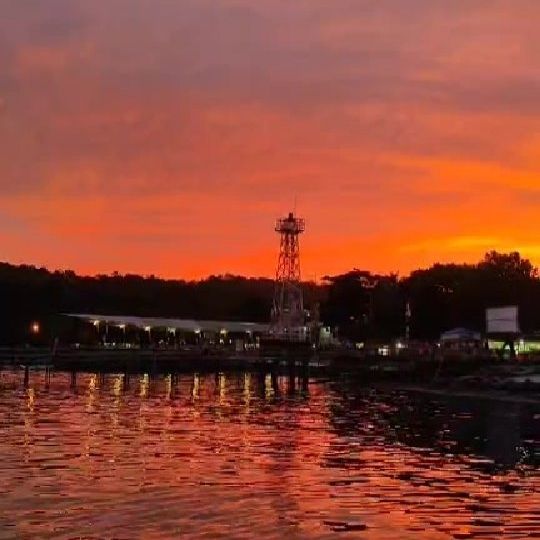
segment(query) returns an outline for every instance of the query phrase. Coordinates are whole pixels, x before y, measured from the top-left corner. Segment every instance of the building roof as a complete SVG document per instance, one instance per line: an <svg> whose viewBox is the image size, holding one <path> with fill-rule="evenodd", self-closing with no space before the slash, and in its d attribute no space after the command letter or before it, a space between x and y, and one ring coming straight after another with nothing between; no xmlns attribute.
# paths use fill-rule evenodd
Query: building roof
<svg viewBox="0 0 540 540"><path fill-rule="evenodd" d="M113 326L119 326L134 327L142 329L166 328L171 329L193 332L202 332L206 331L217 332L223 331L230 332L266 332L269 325L250 322L218 321L167 318L112 315L66 313L65 316L77 318L95 324L107 324Z"/></svg>

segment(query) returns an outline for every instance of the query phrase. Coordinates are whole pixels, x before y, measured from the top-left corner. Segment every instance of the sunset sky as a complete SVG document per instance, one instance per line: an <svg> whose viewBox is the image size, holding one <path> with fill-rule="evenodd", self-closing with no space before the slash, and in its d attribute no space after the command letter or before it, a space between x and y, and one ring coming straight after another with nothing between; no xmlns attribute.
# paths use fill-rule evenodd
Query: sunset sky
<svg viewBox="0 0 540 540"><path fill-rule="evenodd" d="M274 219L295 206L308 225L302 241L302 275L309 279L354 268L404 273L437 261L477 261L487 249L519 250L540 266L540 1L530 0L2 0L0 26L0 260L74 270L83 273L133 272L188 279L229 272L250 275L273 275L278 246L273 227Z"/></svg>

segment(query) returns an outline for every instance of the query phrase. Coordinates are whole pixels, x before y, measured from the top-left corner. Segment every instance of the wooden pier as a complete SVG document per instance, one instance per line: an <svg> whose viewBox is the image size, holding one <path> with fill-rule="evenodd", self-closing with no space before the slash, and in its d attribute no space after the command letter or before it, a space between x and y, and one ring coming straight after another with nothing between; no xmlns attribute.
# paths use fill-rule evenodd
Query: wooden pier
<svg viewBox="0 0 540 540"><path fill-rule="evenodd" d="M274 373L284 375L305 377L316 376L345 377L366 384L377 381L439 385L465 385L483 388L499 388L540 390L540 362L536 360L524 362L505 362L484 358L435 359L409 356L391 357L364 356L345 351L315 351L310 357L278 354L274 356L256 351L233 352L219 349L207 350L194 349L60 348L54 351L41 348L0 348L0 370L3 366L24 370L24 379L27 384L30 370L43 370L47 381L52 371L62 371L70 373L75 381L77 372L110 373L139 373L156 374L242 372Z"/></svg>
<svg viewBox="0 0 540 540"><path fill-rule="evenodd" d="M238 353L222 350L175 349L83 348L59 348L54 351L42 348L0 348L0 366L19 367L25 369L42 368L46 370L116 372L150 373L189 372L195 371L206 372L281 369L292 367L306 369L310 367L309 359L279 356L266 356L249 351ZM318 359L314 359L311 367L322 369L325 364Z"/></svg>

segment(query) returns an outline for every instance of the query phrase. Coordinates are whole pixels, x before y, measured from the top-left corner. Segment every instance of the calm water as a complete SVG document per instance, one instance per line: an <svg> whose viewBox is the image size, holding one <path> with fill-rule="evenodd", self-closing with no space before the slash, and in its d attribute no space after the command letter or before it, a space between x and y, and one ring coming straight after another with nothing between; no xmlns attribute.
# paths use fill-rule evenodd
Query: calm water
<svg viewBox="0 0 540 540"><path fill-rule="evenodd" d="M46 388L43 373L31 373L29 388L25 390L21 372L0 373L0 538L114 538L118 539L211 538L365 538L374 539L523 538L540 537L540 404L425 396L389 388L376 390L338 382L294 381L246 374L230 376L131 377L127 383L119 376L78 375L75 387L67 374L56 373Z"/></svg>

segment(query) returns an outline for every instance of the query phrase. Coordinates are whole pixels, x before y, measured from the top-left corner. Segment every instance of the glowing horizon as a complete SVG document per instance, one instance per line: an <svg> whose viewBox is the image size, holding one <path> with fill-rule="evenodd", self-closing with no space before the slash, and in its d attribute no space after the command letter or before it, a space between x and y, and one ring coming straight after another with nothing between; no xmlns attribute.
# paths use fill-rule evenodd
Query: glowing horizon
<svg viewBox="0 0 540 540"><path fill-rule="evenodd" d="M8 1L0 27L0 59L6 67L0 75L0 218L1 260L92 274L117 272L187 279L223 274L272 277L278 250L274 219L288 213L297 199L297 213L306 219L306 231L301 240L302 275L307 280L356 268L403 275L436 262L477 263L487 250L516 251L540 266L540 151L539 64L537 32L540 4L534 0L454 3L417 0L373 3L313 0L284 4L269 0L184 0L172 3L161 0L117 0L104 4L69 0L54 0L46 5Z"/></svg>

